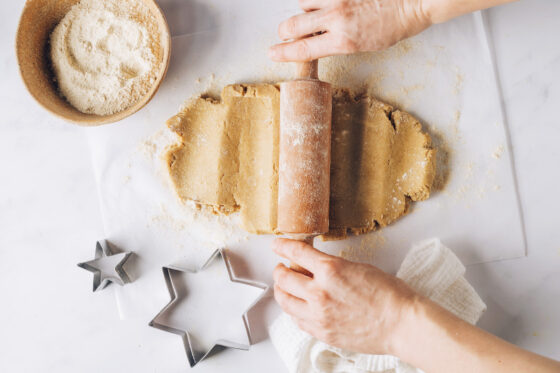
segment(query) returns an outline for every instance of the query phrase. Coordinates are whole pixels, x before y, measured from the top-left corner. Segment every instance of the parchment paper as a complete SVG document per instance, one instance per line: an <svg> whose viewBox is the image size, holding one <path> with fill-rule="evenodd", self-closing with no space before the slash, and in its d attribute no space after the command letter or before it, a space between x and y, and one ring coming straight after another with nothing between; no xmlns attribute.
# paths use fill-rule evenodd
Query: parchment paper
<svg viewBox="0 0 560 373"><path fill-rule="evenodd" d="M249 236L236 227L237 216L219 218L180 204L170 186L160 155L174 138L165 127L165 121L178 111L184 101L193 95L208 92L216 94L223 85L239 82L277 81L291 78L291 65L270 63L266 55L267 47L276 42L276 27L281 20L298 12L296 1L259 0L216 1L160 0L174 34L171 63L167 77L152 102L137 114L117 124L87 130L96 174L106 237L113 244L138 254L129 267L136 281L122 288L116 288L117 300L122 317L140 317L148 322L169 300L161 272L162 265L182 263L202 264L217 246L229 247L237 276L270 283L272 268L279 261L270 250L271 237ZM367 261L394 272L412 243L438 235L467 264L525 256L524 237L500 100L481 14L476 13L433 28L385 52L333 58L321 62L322 77L335 83L365 90L419 118L433 137L439 149L441 174L437 189L428 201L413 205L411 214L379 232L342 241L318 244L319 248L356 260ZM256 334L266 338L265 327L278 311L269 296L249 317Z"/></svg>

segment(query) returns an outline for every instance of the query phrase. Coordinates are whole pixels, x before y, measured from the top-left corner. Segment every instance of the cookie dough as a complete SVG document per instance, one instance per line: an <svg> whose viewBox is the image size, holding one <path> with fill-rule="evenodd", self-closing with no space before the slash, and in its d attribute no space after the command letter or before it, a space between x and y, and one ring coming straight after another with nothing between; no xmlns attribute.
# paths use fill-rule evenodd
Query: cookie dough
<svg viewBox="0 0 560 373"><path fill-rule="evenodd" d="M181 137L181 144L170 150L167 156L170 175L179 196L183 200L192 200L200 204L212 207L216 212L225 213L240 211L243 225L247 231L255 233L272 233L276 226L278 167L279 90L275 85L254 85L248 86L234 85L225 87L222 93L222 103L209 98L192 99L181 112L168 121L168 126Z"/></svg>
<svg viewBox="0 0 560 373"><path fill-rule="evenodd" d="M220 102L209 98L191 99L180 112L168 121L169 128L182 140L167 153L167 161L171 178L180 199L194 201L202 206L208 206L218 213L240 212L243 226L249 232L262 234L275 233L277 212L279 110L279 90L277 86L268 84L234 85L225 87ZM330 218L330 231L326 238L331 239L344 238L348 233L361 234L389 224L408 212L410 202L428 199L435 174L435 153L429 135L423 132L421 124L408 114L367 96L354 97L344 90L337 90L333 98L333 115Z"/></svg>

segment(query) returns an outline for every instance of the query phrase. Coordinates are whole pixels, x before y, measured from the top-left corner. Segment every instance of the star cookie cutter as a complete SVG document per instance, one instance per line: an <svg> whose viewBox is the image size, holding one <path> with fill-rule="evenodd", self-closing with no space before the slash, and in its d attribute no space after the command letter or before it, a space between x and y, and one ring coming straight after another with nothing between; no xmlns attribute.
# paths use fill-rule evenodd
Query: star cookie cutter
<svg viewBox="0 0 560 373"><path fill-rule="evenodd" d="M99 241L96 244L95 255L95 259L78 264L79 267L94 273L93 284L93 292L104 289L111 283L115 283L121 286L131 282L130 278L124 269L123 266L133 253L129 252L113 253L109 247L108 243L105 241L103 246ZM113 273L107 273L99 263L106 258L120 259L118 263L114 266Z"/></svg>
<svg viewBox="0 0 560 373"><path fill-rule="evenodd" d="M242 350L249 350L252 343L247 314L264 296L269 287L265 284L248 280L235 278L231 265L224 249L217 249L211 256L198 270L176 266L167 266L163 267L163 273L167 288L171 297L170 301L154 318L149 324L149 326L171 333L181 336L190 367L194 367L196 364L217 352L226 348L232 348ZM220 259L224 262L230 282L237 283L261 289L261 292L245 310L241 317L242 318L248 344L241 343L226 339L221 339L213 340L211 347L202 349L196 348L193 339L198 337L187 330L191 328L182 328L173 326L171 322L161 320L176 304L189 298L188 295L182 298L178 293L177 285L173 280L173 273L194 274L200 274L201 271L205 271L215 261Z"/></svg>

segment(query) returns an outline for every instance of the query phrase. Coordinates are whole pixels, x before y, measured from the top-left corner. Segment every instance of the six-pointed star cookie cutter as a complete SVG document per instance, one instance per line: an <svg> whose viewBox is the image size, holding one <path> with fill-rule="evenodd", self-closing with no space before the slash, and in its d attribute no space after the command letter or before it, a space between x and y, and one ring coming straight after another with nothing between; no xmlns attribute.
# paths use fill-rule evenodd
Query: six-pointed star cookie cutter
<svg viewBox="0 0 560 373"><path fill-rule="evenodd" d="M126 262L133 253L131 252L124 252L116 253L112 252L107 241L105 241L103 245L97 240L95 252L95 259L78 264L79 267L88 270L94 274L93 285L93 291L101 290L108 286L111 283L115 283L122 286L132 281L123 267ZM114 256L123 258L116 264L114 270L117 276L111 274L109 276L96 265L101 259L108 257L116 257Z"/></svg>
<svg viewBox="0 0 560 373"><path fill-rule="evenodd" d="M163 267L164 278L171 298L171 300L154 318L149 324L149 326L171 333L181 336L190 366L193 367L199 362L208 357L221 348L232 348L242 350L249 350L252 343L250 330L248 322L247 314L264 296L268 289L266 284L248 280L235 278L232 269L231 264L226 254L224 249L217 249L200 269L196 270L175 266L169 266ZM176 303L182 299L177 296L177 289L172 280L171 273L174 271L191 273L195 274L206 269L213 261L221 258L226 266L230 281L256 287L262 289L262 293L257 298L247 309L242 315L242 318L247 335L249 344L244 344L222 339L215 341L212 347L206 351L196 351L194 347L190 336L188 330L179 329L165 323L157 321L160 316Z"/></svg>

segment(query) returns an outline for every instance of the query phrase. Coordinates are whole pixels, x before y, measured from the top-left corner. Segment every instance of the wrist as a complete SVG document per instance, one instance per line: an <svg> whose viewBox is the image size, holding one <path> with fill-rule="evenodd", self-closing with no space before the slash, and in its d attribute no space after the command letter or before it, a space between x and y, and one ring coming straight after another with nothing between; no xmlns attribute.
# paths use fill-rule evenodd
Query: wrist
<svg viewBox="0 0 560 373"><path fill-rule="evenodd" d="M457 17L476 11L485 9L496 6L515 1L517 0L458 0L454 1L444 0L419 0L420 6L422 12L431 24L436 24L443 23Z"/></svg>
<svg viewBox="0 0 560 373"><path fill-rule="evenodd" d="M417 342L414 336L418 333L418 328L426 322L428 312L427 309L429 306L430 300L421 296L416 294L406 301L401 310L399 316L395 329L391 336L387 349L389 354L400 358L406 361L409 351L414 348L414 347Z"/></svg>
<svg viewBox="0 0 560 373"><path fill-rule="evenodd" d="M432 0L404 0L402 4L403 5L402 9L403 19L406 19L405 23L407 30L407 37L415 35L419 33L433 24L429 13L425 10L427 10L425 2Z"/></svg>
<svg viewBox="0 0 560 373"><path fill-rule="evenodd" d="M443 23L454 17L451 14L452 2L448 1L434 0L420 0L420 8L425 18L432 24L436 24Z"/></svg>

